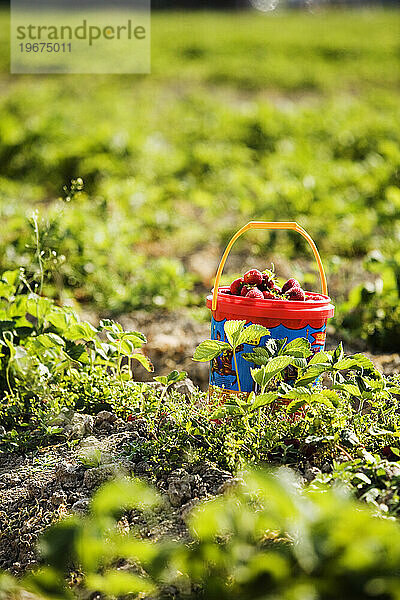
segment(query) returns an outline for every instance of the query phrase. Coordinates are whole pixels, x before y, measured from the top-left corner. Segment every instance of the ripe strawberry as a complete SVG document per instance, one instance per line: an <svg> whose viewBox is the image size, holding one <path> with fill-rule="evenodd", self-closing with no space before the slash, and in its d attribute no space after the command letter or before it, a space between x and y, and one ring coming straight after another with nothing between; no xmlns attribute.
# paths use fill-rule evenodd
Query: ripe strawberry
<svg viewBox="0 0 400 600"><path fill-rule="evenodd" d="M270 289L273 289L275 286L276 285L274 280L273 279L269 279L267 283L267 287Z"/></svg>
<svg viewBox="0 0 400 600"><path fill-rule="evenodd" d="M272 289L274 285L274 280L271 274L269 273L264 273L263 271L262 276L263 274L263 280L261 286L258 287L264 291L265 290Z"/></svg>
<svg viewBox="0 0 400 600"><path fill-rule="evenodd" d="M286 293L290 289L295 287L300 288L300 284L299 283L296 279L292 278L290 278L290 279L286 281L282 287L282 293Z"/></svg>
<svg viewBox="0 0 400 600"><path fill-rule="evenodd" d="M250 270L244 274L243 279L245 284L252 285L261 285L263 281L263 275L259 270L255 269Z"/></svg>
<svg viewBox="0 0 400 600"><path fill-rule="evenodd" d="M304 301L305 299L305 295L304 290L303 290L299 287L293 287L287 291L286 296L290 299L288 300L299 301Z"/></svg>
<svg viewBox="0 0 400 600"><path fill-rule="evenodd" d="M231 294L236 295L240 295L243 284L243 277L236 279L232 282L230 286L230 290Z"/></svg>
<svg viewBox="0 0 400 600"><path fill-rule="evenodd" d="M263 292L256 288L251 288L246 295L246 298L263 299L263 297L264 299Z"/></svg>
<svg viewBox="0 0 400 600"><path fill-rule="evenodd" d="M251 288L247 287L248 286L243 286L241 290L240 296L245 297Z"/></svg>
<svg viewBox="0 0 400 600"><path fill-rule="evenodd" d="M275 299L275 297L273 293L269 290L264 290L263 293L264 299Z"/></svg>

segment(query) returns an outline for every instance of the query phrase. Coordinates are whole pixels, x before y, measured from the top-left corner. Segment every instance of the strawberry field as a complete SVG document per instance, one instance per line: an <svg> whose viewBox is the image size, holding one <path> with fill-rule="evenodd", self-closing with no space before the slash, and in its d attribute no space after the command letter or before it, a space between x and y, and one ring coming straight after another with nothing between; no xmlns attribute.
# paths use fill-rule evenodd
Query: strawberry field
<svg viewBox="0 0 400 600"><path fill-rule="evenodd" d="M0 336L0 599L175 599L396 600L400 599L400 415L400 250L400 139L398 10L373 9L262 13L158 12L152 17L152 75L17 76L8 74L8 13L0 12ZM206 391L210 366L239 381L235 351L270 331L234 318L223 325L223 340L210 338L210 312L205 305L223 251L234 232L250 220L297 221L316 240L325 268L336 316L328 321L326 350L319 352L305 338L273 339L245 354L253 392L209 397ZM231 302L320 306L324 301L313 257L304 239L292 231L250 231L237 242L223 273L223 294Z"/></svg>
<svg viewBox="0 0 400 600"><path fill-rule="evenodd" d="M323 15L295 14L155 14L153 20L152 77L47 77L11 76L7 74L7 38L2 41L3 70L0 103L0 215L6 231L1 239L1 269L23 267L32 275L31 252L34 237L28 220L35 209L42 222L40 241L48 267L44 291L53 297L71 298L104 314L203 305L204 292L209 289L222 248L233 231L250 219L297 220L315 238L324 259L335 301L344 307L337 314L336 327L365 340L373 349L398 350L399 315L397 311L399 180L398 40L393 23L398 13L369 11ZM305 276L311 285L315 284L304 244L290 234L258 235L242 242L241 257L229 266L232 273L252 264L250 250L263 268L273 262L291 260L283 275ZM80 198L65 205L58 201L63 186L80 176L86 184ZM171 21L179 26L179 46L170 34Z"/></svg>

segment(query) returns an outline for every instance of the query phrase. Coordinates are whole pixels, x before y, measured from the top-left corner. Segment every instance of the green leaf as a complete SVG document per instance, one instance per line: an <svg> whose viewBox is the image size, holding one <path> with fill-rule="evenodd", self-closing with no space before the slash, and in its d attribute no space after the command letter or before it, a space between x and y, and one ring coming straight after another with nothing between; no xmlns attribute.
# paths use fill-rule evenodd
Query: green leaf
<svg viewBox="0 0 400 600"><path fill-rule="evenodd" d="M27 350L20 346L16 346L14 355L12 360L10 356L10 362L12 365L13 372L20 375L20 376L27 377L29 373L32 368L32 358L28 354Z"/></svg>
<svg viewBox="0 0 400 600"><path fill-rule="evenodd" d="M121 325L117 322L107 319L102 319L99 324L101 329L104 330L112 332L118 334L123 333L123 329Z"/></svg>
<svg viewBox="0 0 400 600"><path fill-rule="evenodd" d="M61 337L56 334L52 333L48 333L46 334L42 334L36 337L35 341L45 348L60 347L65 347L65 341Z"/></svg>
<svg viewBox="0 0 400 600"><path fill-rule="evenodd" d="M40 321L44 319L53 309L53 303L50 299L40 296L36 294L29 294L27 301L27 312L29 313Z"/></svg>
<svg viewBox="0 0 400 600"><path fill-rule="evenodd" d="M258 324L252 324L242 330L239 335L237 341L237 345L244 343L253 343L258 346L261 337L265 336L270 334L269 330L262 326Z"/></svg>
<svg viewBox="0 0 400 600"><path fill-rule="evenodd" d="M249 352L251 353L244 353L241 355L245 360L254 364L258 366L263 366L269 363L270 357L267 353L264 355L258 355L253 352Z"/></svg>
<svg viewBox="0 0 400 600"><path fill-rule="evenodd" d="M282 352L285 355L290 355L299 358L308 358L312 353L310 348L311 348L310 342L304 338L296 338L285 345Z"/></svg>
<svg viewBox="0 0 400 600"><path fill-rule="evenodd" d="M0 298L4 298L9 301L15 293L17 288L19 277L19 270L17 269L14 271L4 271L1 277L0 286Z"/></svg>
<svg viewBox="0 0 400 600"><path fill-rule="evenodd" d="M272 392L268 392L270 393L267 393L256 396L256 398L249 408L250 411L252 412L258 409L271 404L272 403L278 398L278 394Z"/></svg>
<svg viewBox="0 0 400 600"><path fill-rule="evenodd" d="M342 359L334 364L334 370L354 369L354 368L371 370L376 371L372 361L365 356L361 354L356 354L358 355L349 356Z"/></svg>
<svg viewBox="0 0 400 600"><path fill-rule="evenodd" d="M272 338L270 338L269 340L268 338L266 345L264 346L259 346L254 348L251 353L254 356L261 356L266 358L269 359L273 356L268 346L268 342L274 341L276 346L276 340L272 340Z"/></svg>
<svg viewBox="0 0 400 600"><path fill-rule="evenodd" d="M311 392L312 393L310 389L306 387L301 387L299 386L284 395L285 399L295 399L299 398L300 395L306 395L311 396Z"/></svg>
<svg viewBox="0 0 400 600"><path fill-rule="evenodd" d="M65 352L73 361L80 362L85 364L89 364L89 358L86 351L84 344L78 344L71 341L67 341L65 347Z"/></svg>
<svg viewBox="0 0 400 600"><path fill-rule="evenodd" d="M195 350L193 357L193 360L201 362L205 362L210 361L221 353L224 349L230 349L230 345L224 342L216 340L205 340L199 344Z"/></svg>
<svg viewBox="0 0 400 600"><path fill-rule="evenodd" d="M135 561L140 562L143 566L150 562L158 555L160 550L154 542L135 538L128 535L119 536L117 545L118 551L118 556L126 558L131 561Z"/></svg>
<svg viewBox="0 0 400 600"><path fill-rule="evenodd" d="M376 372L376 369L373 363L369 358L362 354L358 353L351 356L350 358L352 358L356 360L358 365L364 369L369 370Z"/></svg>
<svg viewBox="0 0 400 600"><path fill-rule="evenodd" d="M399 385L392 382L387 382L386 380L386 386L388 390L391 394L396 394L396 395L400 394L400 387Z"/></svg>
<svg viewBox="0 0 400 600"><path fill-rule="evenodd" d="M286 411L289 415L291 415L298 411L299 409L303 408L305 404L306 404L309 397L309 396L306 395L294 400L287 406Z"/></svg>
<svg viewBox="0 0 400 600"><path fill-rule="evenodd" d="M245 320L229 320L225 322L224 329L228 341L232 348L236 348L238 344L238 340L246 322Z"/></svg>
<svg viewBox="0 0 400 600"><path fill-rule="evenodd" d="M43 535L39 541L40 554L43 560L50 564L58 571L62 571L66 570L70 557L74 555L74 549L78 534L80 524L76 516L70 516L56 523L51 527L46 529ZM44 571L46 574L49 567L45 567ZM64 588L65 580L61 584ZM40 574L42 569L37 572ZM36 578L36 574L33 576Z"/></svg>
<svg viewBox="0 0 400 600"><path fill-rule="evenodd" d="M321 351L317 353L311 358L311 359L308 364L310 365L319 364L325 364L329 365L332 361L332 358L330 354L326 351Z"/></svg>
<svg viewBox="0 0 400 600"><path fill-rule="evenodd" d="M354 474L353 479L357 479L369 485L372 483L370 478L368 476L361 472L358 472Z"/></svg>
<svg viewBox="0 0 400 600"><path fill-rule="evenodd" d="M334 390L330 389L323 389L318 392L319 400L320 402L324 402L323 398L327 400L336 408L340 405L341 401L341 399L339 395Z"/></svg>
<svg viewBox="0 0 400 600"><path fill-rule="evenodd" d="M123 332L120 337L123 340L129 341L131 343L137 348L141 347L143 344L147 343L147 338L141 333L136 331L132 331L130 332Z"/></svg>
<svg viewBox="0 0 400 600"><path fill-rule="evenodd" d="M251 352L242 354L241 356L248 361L260 366L266 365L270 360L272 356L278 352L281 346L285 340L273 340L272 338L268 338L265 345L266 346L256 347Z"/></svg>
<svg viewBox="0 0 400 600"><path fill-rule="evenodd" d="M263 366L259 369L251 369L251 374L253 378L262 388L274 377L279 374L292 362L292 358L288 356L278 356L268 360L268 364Z"/></svg>
<svg viewBox="0 0 400 600"><path fill-rule="evenodd" d="M139 362L148 372L153 372L154 370L154 366L151 362L149 358L143 354L139 353L134 353L129 357Z"/></svg>
<svg viewBox="0 0 400 600"><path fill-rule="evenodd" d="M296 357L291 356L291 364L296 367L302 370L306 368L307 366L307 362L306 358Z"/></svg>
<svg viewBox="0 0 400 600"><path fill-rule="evenodd" d="M15 286L12 285L2 281L0 281L0 298L3 298L9 301L15 292Z"/></svg>
<svg viewBox="0 0 400 600"><path fill-rule="evenodd" d="M120 353L126 356L130 356L133 352L134 348L134 346L129 340L121 339L119 342L118 346L119 346Z"/></svg>
<svg viewBox="0 0 400 600"><path fill-rule="evenodd" d="M356 361L353 358L349 357L345 357L337 362L333 365L334 370L342 370L351 369L358 366Z"/></svg>
<svg viewBox="0 0 400 600"><path fill-rule="evenodd" d="M233 404L225 403L223 406L219 407L211 414L210 419L222 419L228 416L232 416L241 415L245 414L243 407L236 405L238 404Z"/></svg>
<svg viewBox="0 0 400 600"><path fill-rule="evenodd" d="M322 404L332 409L338 404L337 398L335 399L335 403L332 402L332 398L325 394L324 390L319 392L313 393L309 397L309 403L315 405Z"/></svg>
<svg viewBox="0 0 400 600"><path fill-rule="evenodd" d="M167 376L167 380L168 384L176 383L183 380L187 377L187 372L184 371L180 372L176 370L174 370Z"/></svg>
<svg viewBox="0 0 400 600"><path fill-rule="evenodd" d="M340 342L337 347L334 351L332 355L334 363L341 360L342 359L344 355L343 346L342 342Z"/></svg>
<svg viewBox="0 0 400 600"><path fill-rule="evenodd" d="M123 478L124 479L118 479L102 487L95 495L92 501L91 508L94 515L114 515L123 509L134 508L146 508L151 507L159 503L159 498L156 492L142 481Z"/></svg>
<svg viewBox="0 0 400 600"><path fill-rule="evenodd" d="M249 371L251 371L251 375L254 381L262 388L267 384L271 377L271 375L266 372L266 369L264 365L263 367L262 367L258 369L253 368Z"/></svg>
<svg viewBox="0 0 400 600"><path fill-rule="evenodd" d="M172 383L175 382L176 379L179 374L179 371L175 370L174 370L170 372L167 377L167 381L168 383Z"/></svg>
<svg viewBox="0 0 400 600"><path fill-rule="evenodd" d="M0 279L10 285L15 286L18 284L20 273L19 269L14 269L16 270L10 270L4 271Z"/></svg>
<svg viewBox="0 0 400 600"><path fill-rule="evenodd" d="M266 372L276 374L280 372L290 365L292 361L291 362L291 357L287 356L278 356L273 358L272 358L266 366Z"/></svg>
<svg viewBox="0 0 400 600"><path fill-rule="evenodd" d="M62 308L53 307L52 311L47 317L47 321L51 324L63 334L71 325L79 322L77 315L72 311L68 309Z"/></svg>
<svg viewBox="0 0 400 600"><path fill-rule="evenodd" d="M101 593L108 597L117 598L133 595L136 597L139 595L148 594L154 591L154 585L150 581L141 576L121 570L107 571L104 575L94 574L89 574L86 579L86 585L91 589Z"/></svg>
<svg viewBox="0 0 400 600"><path fill-rule="evenodd" d="M306 371L301 377L296 380L295 385L296 387L303 386L307 385L313 382L323 373L327 370L326 365L313 365L306 370Z"/></svg>
<svg viewBox="0 0 400 600"><path fill-rule="evenodd" d="M251 405L255 402L256 398L256 395L254 391L253 391L248 395L247 400L247 404Z"/></svg>
<svg viewBox="0 0 400 600"><path fill-rule="evenodd" d="M333 386L333 389L346 392L352 396L353 396L357 397L361 395L361 393L357 385L350 383L345 382L347 383L337 384Z"/></svg>
<svg viewBox="0 0 400 600"><path fill-rule="evenodd" d="M26 580L26 584L29 590L35 592L35 597L54 600L65 600L72 597L71 593L66 589L65 580L62 576L59 571L54 568L48 567L42 567L32 574L28 575ZM65 548L59 551L61 555L66 555ZM54 558L52 562L54 563ZM62 547L61 542L60 545Z"/></svg>
<svg viewBox="0 0 400 600"><path fill-rule="evenodd" d="M89 322L82 322L78 323L75 323L65 331L64 336L68 339L72 341L82 340L85 341L91 341L95 339L97 334L97 329L92 326Z"/></svg>

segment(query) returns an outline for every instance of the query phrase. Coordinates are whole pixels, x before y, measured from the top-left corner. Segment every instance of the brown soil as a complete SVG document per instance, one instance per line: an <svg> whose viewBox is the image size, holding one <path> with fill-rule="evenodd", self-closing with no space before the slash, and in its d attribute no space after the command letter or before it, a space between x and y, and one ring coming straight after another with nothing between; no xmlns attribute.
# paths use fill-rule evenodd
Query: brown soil
<svg viewBox="0 0 400 600"><path fill-rule="evenodd" d="M163 504L145 517L131 510L123 519L122 526L138 528L142 536L155 540L166 536L178 539L186 535L185 516L199 500L223 491L223 486L234 480L231 474L206 463L189 465L185 468L155 476L150 465L142 460L138 462L128 459L126 450L132 442L136 445L147 441L145 422L126 423L118 419L112 413L102 412L96 417L93 426L74 448L65 443L22 456L4 454L0 461L0 570L6 569L18 574L35 565L38 559L37 546L38 536L51 524L72 513L83 514L88 510L91 496L100 485L118 475L138 475L157 487L164 499ZM96 463L83 463L82 456L90 456L94 448L100 450L101 460Z"/></svg>

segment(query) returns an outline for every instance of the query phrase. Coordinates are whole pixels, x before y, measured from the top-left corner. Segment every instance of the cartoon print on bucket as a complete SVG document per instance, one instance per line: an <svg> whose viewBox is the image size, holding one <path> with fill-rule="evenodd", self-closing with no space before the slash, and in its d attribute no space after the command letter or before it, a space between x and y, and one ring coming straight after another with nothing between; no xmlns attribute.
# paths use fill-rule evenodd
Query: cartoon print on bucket
<svg viewBox="0 0 400 600"><path fill-rule="evenodd" d="M250 352L256 347L260 347L265 346L266 340L270 338L279 340L287 338L288 342L301 337L307 339L311 345L311 350L314 354L324 349L325 345L326 329L326 323L321 324L319 328L314 328L310 325L295 329L287 327L284 322L274 327L270 327L270 335L261 337L252 343L246 343L242 344L236 348L236 357L240 381L241 391L247 393L255 390L255 383L251 376L251 368L255 366L243 358L243 354ZM218 388L221 392L225 391L239 392L238 384L233 359L233 350L227 349L211 361L211 365L209 382L213 389ZM224 331L224 324L228 319L225 318L219 321L212 317L211 322L211 339L222 341L227 341ZM296 374L287 372L287 381L296 376ZM247 322L246 327L253 323Z"/></svg>

